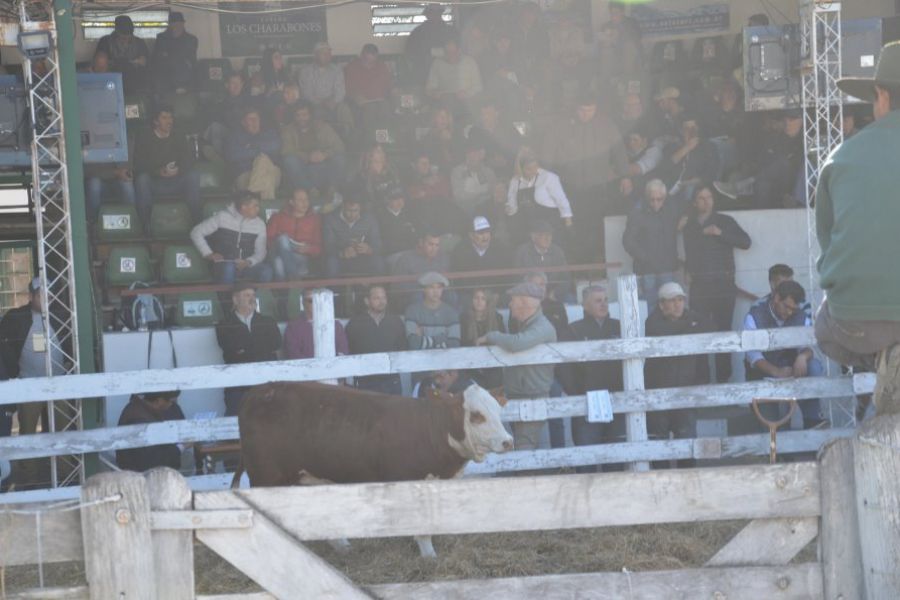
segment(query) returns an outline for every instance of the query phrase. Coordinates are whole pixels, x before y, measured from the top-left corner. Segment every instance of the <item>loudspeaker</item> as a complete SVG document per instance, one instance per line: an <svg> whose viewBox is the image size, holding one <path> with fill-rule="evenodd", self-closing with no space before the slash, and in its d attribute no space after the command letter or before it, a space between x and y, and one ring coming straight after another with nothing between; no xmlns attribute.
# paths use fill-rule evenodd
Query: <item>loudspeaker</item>
<svg viewBox="0 0 900 600"><path fill-rule="evenodd" d="M750 111L758 111L796 108L800 106L802 89L802 80L799 72L801 40L799 27L795 25L748 27L744 29L744 58L743 62L745 97L745 110Z"/></svg>

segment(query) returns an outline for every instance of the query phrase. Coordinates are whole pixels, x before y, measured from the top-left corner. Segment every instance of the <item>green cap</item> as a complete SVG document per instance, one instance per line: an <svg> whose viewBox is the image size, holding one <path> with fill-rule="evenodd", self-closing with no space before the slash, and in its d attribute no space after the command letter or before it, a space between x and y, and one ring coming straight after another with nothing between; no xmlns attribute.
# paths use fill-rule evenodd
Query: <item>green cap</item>
<svg viewBox="0 0 900 600"><path fill-rule="evenodd" d="M883 87L900 88L900 42L892 42L885 45L882 49L874 78L842 78L837 83L838 87L846 94L867 102L874 102L876 98L875 85Z"/></svg>

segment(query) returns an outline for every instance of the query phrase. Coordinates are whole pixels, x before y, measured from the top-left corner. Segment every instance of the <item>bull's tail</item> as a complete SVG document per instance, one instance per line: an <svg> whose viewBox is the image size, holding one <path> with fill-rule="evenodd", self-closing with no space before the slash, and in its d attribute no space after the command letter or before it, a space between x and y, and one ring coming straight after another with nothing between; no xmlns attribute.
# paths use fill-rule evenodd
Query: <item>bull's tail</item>
<svg viewBox="0 0 900 600"><path fill-rule="evenodd" d="M241 478L245 471L243 461L242 455L239 462L232 479L231 485L231 489L238 489L240 486L240 482Z"/></svg>

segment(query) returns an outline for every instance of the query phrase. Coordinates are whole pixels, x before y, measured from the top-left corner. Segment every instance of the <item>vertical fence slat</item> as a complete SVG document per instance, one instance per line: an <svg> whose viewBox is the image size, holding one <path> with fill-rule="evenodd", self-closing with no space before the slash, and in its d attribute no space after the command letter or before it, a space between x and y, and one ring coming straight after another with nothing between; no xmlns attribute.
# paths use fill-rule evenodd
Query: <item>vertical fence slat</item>
<svg viewBox="0 0 900 600"><path fill-rule="evenodd" d="M854 488L853 439L839 439L824 447L819 456L820 474L820 490L822 511L820 533L820 544L825 596L826 600L864 598L864 589L858 525L856 514L856 501Z"/></svg>
<svg viewBox="0 0 900 600"><path fill-rule="evenodd" d="M81 511L86 573L91 600L104 600L124 598L131 600L157 600L153 553L151 551L150 508L145 479L141 474L124 471L96 475L88 479L82 487L81 499L85 505ZM118 495L118 501L110 500Z"/></svg>
<svg viewBox="0 0 900 600"><path fill-rule="evenodd" d="M640 337L640 317L637 280L636 275L622 275L617 279L618 291L618 297L621 315L621 335L623 339ZM640 358L623 360L623 381L625 391L637 391L644 390L644 360ZM631 442L646 441L648 438L645 412L636 412L626 414L627 441ZM636 462L631 464L632 471L649 471L649 462Z"/></svg>
<svg viewBox="0 0 900 600"><path fill-rule="evenodd" d="M853 458L856 493L856 512L858 520L866 598L875 599L900 598L900 518L900 440L900 415L884 415L863 424L853 440Z"/></svg>
<svg viewBox="0 0 900 600"><path fill-rule="evenodd" d="M313 290L313 320L312 327L313 331L314 353L315 358L331 358L336 356L334 313L334 301L333 292L328 288ZM335 385L339 382L335 379L328 379L321 382Z"/></svg>
<svg viewBox="0 0 900 600"><path fill-rule="evenodd" d="M158 597L170 600L193 600L195 589L194 574L193 533L189 530L154 530L151 534L153 548L154 568ZM193 494L185 479L174 469L164 467L153 469L145 474L147 484L150 506L154 511L179 510L191 510L193 503Z"/></svg>

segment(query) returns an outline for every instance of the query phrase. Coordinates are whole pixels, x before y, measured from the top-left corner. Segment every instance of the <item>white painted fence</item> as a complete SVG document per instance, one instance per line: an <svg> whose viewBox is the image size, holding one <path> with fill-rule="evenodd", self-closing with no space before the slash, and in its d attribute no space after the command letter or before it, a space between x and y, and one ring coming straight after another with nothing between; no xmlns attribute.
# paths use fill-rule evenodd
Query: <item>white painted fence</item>
<svg viewBox="0 0 900 600"><path fill-rule="evenodd" d="M610 393L614 413L628 413L628 443L514 453L490 457L485 463L469 465L468 474L541 468L629 462L642 471L650 460L705 459L768 454L768 435L752 435L729 438L648 441L644 415L647 411L744 405L759 397L834 398L872 391L874 376L793 379L667 389L643 390L643 360L656 357L801 347L815 343L811 328L789 328L740 332L725 332L658 338L636 337L638 320L636 282L634 275L619 278L619 296L622 307L622 339L547 344L514 355L495 347L485 347L369 354L335 357L333 351L333 321L324 308L315 312L314 330L319 341L328 340L332 348L316 348L320 358L277 362L163 369L14 380L0 383L0 405L22 401L95 397L177 389L188 390L259 384L277 380L306 381L389 373L419 372L443 368L459 369L623 359L626 391ZM0 455L11 460L108 451L160 444L237 439L238 433L236 417L139 425L83 431L0 438ZM586 397L582 396L509 402L503 413L506 422L587 415ZM780 433L780 452L804 452L818 449L824 441L850 432L841 430ZM6 494L0 502L32 501L73 496L78 490ZM206 477L195 482L206 488L227 485L228 477ZM317 292L316 300L325 308L330 291Z"/></svg>

